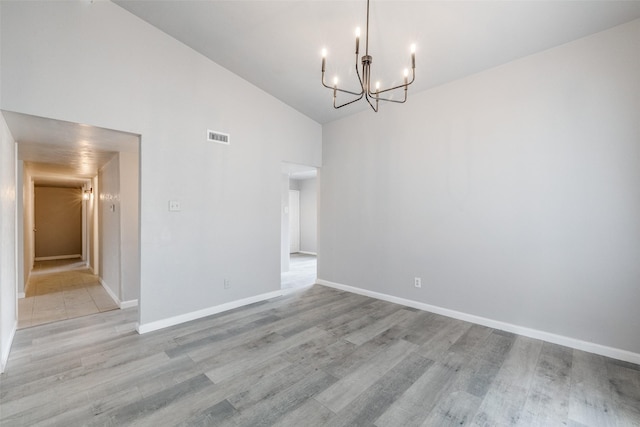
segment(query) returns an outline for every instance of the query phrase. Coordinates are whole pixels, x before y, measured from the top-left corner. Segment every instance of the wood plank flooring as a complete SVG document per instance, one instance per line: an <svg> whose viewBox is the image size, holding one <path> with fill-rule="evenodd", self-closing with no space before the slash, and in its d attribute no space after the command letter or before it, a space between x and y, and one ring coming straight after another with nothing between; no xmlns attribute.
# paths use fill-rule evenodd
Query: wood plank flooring
<svg viewBox="0 0 640 427"><path fill-rule="evenodd" d="M635 365L317 285L288 295L144 335L135 333L136 309L118 310L17 331L6 372L0 378L0 425L5 426L319 426L640 426L640 366Z"/></svg>

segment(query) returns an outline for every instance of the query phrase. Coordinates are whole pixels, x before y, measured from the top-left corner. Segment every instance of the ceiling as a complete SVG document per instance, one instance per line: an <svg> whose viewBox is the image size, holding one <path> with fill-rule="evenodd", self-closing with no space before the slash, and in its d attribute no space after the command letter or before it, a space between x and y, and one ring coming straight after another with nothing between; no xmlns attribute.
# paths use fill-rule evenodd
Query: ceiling
<svg viewBox="0 0 640 427"><path fill-rule="evenodd" d="M332 108L332 91L321 87L321 49L328 49L327 76L330 83L336 74L348 89L357 90L354 69L354 30L359 25L362 29L361 49L364 44L366 1L268 1L113 0L117 4L316 121L325 123L368 108L363 101L338 110ZM382 87L401 82L403 69L409 66L411 42L416 44L416 81L409 92L409 103L413 94L606 29L640 17L640 1L431 1L371 0L369 53L373 56L372 72L373 80L381 80ZM389 103L380 108L403 108Z"/></svg>
<svg viewBox="0 0 640 427"><path fill-rule="evenodd" d="M361 52L364 48L366 1L297 0L291 1L114 0L117 4L321 124L367 109L368 105L361 101L339 110L332 109L332 92L320 86L321 50L327 48L327 77L330 82L336 74L348 89L355 90L354 55L354 28L362 27ZM413 94L635 19L640 18L640 1L553 1L433 1L371 0L369 52L373 56L372 77L386 87L402 80L402 70L409 65L409 45L416 43L416 81L409 92L409 104ZM3 111L7 124L18 145L18 157L37 171L37 178L41 184L79 185L92 176L119 151L139 150L139 135L11 112ZM292 177L310 177L316 171L290 170ZM380 115L387 108L403 108L398 105L382 105Z"/></svg>
<svg viewBox="0 0 640 427"><path fill-rule="evenodd" d="M3 110L3 114L14 140L18 143L18 158L31 166L36 185L81 186L87 179L97 175L99 169L107 163L118 152L123 151L128 152L137 151L139 146L139 135L96 127L39 117Z"/></svg>
<svg viewBox="0 0 640 427"><path fill-rule="evenodd" d="M317 177L317 168L310 166L303 165L292 163L286 162L282 162L282 172L288 175L290 179L297 180L303 180L315 178Z"/></svg>

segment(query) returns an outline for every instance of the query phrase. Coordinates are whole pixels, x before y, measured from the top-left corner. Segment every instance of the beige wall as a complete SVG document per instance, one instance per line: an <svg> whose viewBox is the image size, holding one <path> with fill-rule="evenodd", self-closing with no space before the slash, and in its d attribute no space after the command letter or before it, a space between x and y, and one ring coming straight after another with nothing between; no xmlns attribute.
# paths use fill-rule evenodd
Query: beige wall
<svg viewBox="0 0 640 427"><path fill-rule="evenodd" d="M77 188L45 187L35 186L35 225L36 229L35 246L35 258L82 254L82 190Z"/></svg>

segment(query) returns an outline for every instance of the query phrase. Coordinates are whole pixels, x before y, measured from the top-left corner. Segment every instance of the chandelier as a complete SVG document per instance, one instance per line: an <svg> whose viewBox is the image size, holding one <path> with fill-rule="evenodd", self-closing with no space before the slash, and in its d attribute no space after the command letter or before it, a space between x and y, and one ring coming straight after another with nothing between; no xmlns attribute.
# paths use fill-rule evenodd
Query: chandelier
<svg viewBox="0 0 640 427"><path fill-rule="evenodd" d="M365 54L361 57L362 70L360 71L358 65L360 34L360 28L356 28L355 70L360 84L360 91L356 92L338 88L338 78L334 77L333 86L327 85L325 81L325 72L327 51L323 48L322 53L322 85L327 88L333 90L333 107L337 109L356 102L364 98L376 113L379 107L379 101L385 101L399 103L405 103L407 99L407 87L415 81L415 45L411 45L411 79L409 82L409 69L404 69L404 83L396 86L384 89L380 89L380 81L376 82L374 91L371 87L371 71L372 57L369 53L369 0L367 0L367 16L366 25ZM402 100L391 99L380 95L401 89L404 89L404 96ZM348 94L357 97L341 104L336 104L337 92Z"/></svg>

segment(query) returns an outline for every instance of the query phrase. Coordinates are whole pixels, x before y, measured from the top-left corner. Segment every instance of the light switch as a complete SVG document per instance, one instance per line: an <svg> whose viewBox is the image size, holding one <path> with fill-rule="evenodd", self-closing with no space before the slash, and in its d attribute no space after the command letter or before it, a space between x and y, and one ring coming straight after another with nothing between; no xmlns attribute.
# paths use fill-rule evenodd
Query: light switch
<svg viewBox="0 0 640 427"><path fill-rule="evenodd" d="M181 211L181 206L179 201L170 200L169 203L169 211Z"/></svg>

